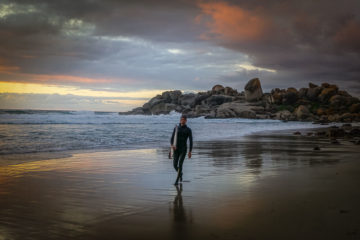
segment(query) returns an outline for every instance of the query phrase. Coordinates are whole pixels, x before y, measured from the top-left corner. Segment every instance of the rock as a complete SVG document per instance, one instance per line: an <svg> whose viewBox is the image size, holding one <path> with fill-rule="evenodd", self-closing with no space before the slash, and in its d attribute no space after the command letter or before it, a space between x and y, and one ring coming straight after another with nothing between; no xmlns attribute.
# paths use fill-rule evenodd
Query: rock
<svg viewBox="0 0 360 240"><path fill-rule="evenodd" d="M336 94L338 89L337 88L329 87L328 88L324 88L321 92L318 97L321 102L327 102L330 98Z"/></svg>
<svg viewBox="0 0 360 240"><path fill-rule="evenodd" d="M273 94L265 93L267 94L263 94L263 99L265 103L266 104L271 105L275 103L275 101L272 95Z"/></svg>
<svg viewBox="0 0 360 240"><path fill-rule="evenodd" d="M221 118L225 118L227 117L232 118L236 117L245 118L252 118L252 119L256 118L256 114L252 109L251 111L251 106L245 103L229 102L230 103L225 103L219 106L216 113L216 117Z"/></svg>
<svg viewBox="0 0 360 240"><path fill-rule="evenodd" d="M319 86L310 82L309 84L309 88L315 88Z"/></svg>
<svg viewBox="0 0 360 240"><path fill-rule="evenodd" d="M211 111L211 110L208 106L204 105L197 105L195 108L195 114L198 116L209 114Z"/></svg>
<svg viewBox="0 0 360 240"><path fill-rule="evenodd" d="M301 88L299 91L299 98L305 98L307 94L308 89L306 88Z"/></svg>
<svg viewBox="0 0 360 240"><path fill-rule="evenodd" d="M209 106L213 106L220 105L227 102L232 102L233 98L233 97L228 96L224 95L213 95L205 99L202 103L203 104L205 104Z"/></svg>
<svg viewBox="0 0 360 240"><path fill-rule="evenodd" d="M211 91L212 91L213 94L222 93L224 93L224 87L221 85L216 85L214 86L213 86Z"/></svg>
<svg viewBox="0 0 360 240"><path fill-rule="evenodd" d="M236 90L232 88L227 86L227 87L224 88L224 94L230 96L237 96L238 94L237 90Z"/></svg>
<svg viewBox="0 0 360 240"><path fill-rule="evenodd" d="M320 87L312 87L314 88L309 88L307 92L307 98L312 101L316 101L318 100L318 96L322 90L322 88Z"/></svg>
<svg viewBox="0 0 360 240"><path fill-rule="evenodd" d="M167 114L175 109L177 105L169 103L159 103L161 104L157 104L150 108L151 115L152 114L156 115L161 114Z"/></svg>
<svg viewBox="0 0 360 240"><path fill-rule="evenodd" d="M345 113L343 114L339 117L339 120L342 122L352 122L352 120L354 120L356 118L353 114L349 113Z"/></svg>
<svg viewBox="0 0 360 240"><path fill-rule="evenodd" d="M138 108L133 108L135 109L131 110L131 114L135 115L139 115L146 114L143 109L142 107L136 107ZM119 112L120 115L124 115L129 114L129 112Z"/></svg>
<svg viewBox="0 0 360 240"><path fill-rule="evenodd" d="M295 92L291 91L287 91L283 96L282 99L282 103L288 105L295 104L298 99L298 95L297 91Z"/></svg>
<svg viewBox="0 0 360 240"><path fill-rule="evenodd" d="M204 116L208 118L221 117L239 117L269 119L278 119L284 121L300 120L323 124L330 122L349 122L360 121L360 100L341 90L335 85L324 83L320 86L310 83L308 88L302 88L298 91L294 88L281 89L277 88L272 90L271 93L263 93L260 81L257 77L249 81L245 87L245 92L238 93L237 90L227 86L216 85L210 90L203 92L183 94L180 90L166 91L153 97L141 107L134 108L131 111L118 113L121 114L165 114L175 110L182 113L187 113L191 116Z"/></svg>
<svg viewBox="0 0 360 240"><path fill-rule="evenodd" d="M260 81L258 78L253 78L255 79L251 79L245 86L245 99L250 102L259 100L262 98L263 94Z"/></svg>
<svg viewBox="0 0 360 240"><path fill-rule="evenodd" d="M331 122L338 122L340 117L339 114L332 114L334 115L329 115L328 117L328 121Z"/></svg>
<svg viewBox="0 0 360 240"><path fill-rule="evenodd" d="M283 95L285 94L285 90L281 90L277 88L273 90L272 90L271 94L275 104L282 104Z"/></svg>
<svg viewBox="0 0 360 240"><path fill-rule="evenodd" d="M330 105L331 105L335 107L343 106L348 104L348 102L347 97L340 95L334 95L330 97L329 101Z"/></svg>
<svg viewBox="0 0 360 240"><path fill-rule="evenodd" d="M323 108L319 108L316 110L316 114L319 116L325 115L326 114L326 110Z"/></svg>
<svg viewBox="0 0 360 240"><path fill-rule="evenodd" d="M321 87L326 88L327 88L331 85L328 83L323 83L322 82Z"/></svg>
<svg viewBox="0 0 360 240"><path fill-rule="evenodd" d="M180 104L184 106L186 106L186 105L191 107L195 106L196 94L192 93L190 93L182 95L179 99Z"/></svg>
<svg viewBox="0 0 360 240"><path fill-rule="evenodd" d="M238 117L242 118L255 119L256 117L256 113L254 111L250 110L245 110L241 112L238 115Z"/></svg>
<svg viewBox="0 0 360 240"><path fill-rule="evenodd" d="M163 92L161 96L162 98L163 99L164 99L166 103L169 103L178 104L178 102L179 98L182 94L180 90L177 90L173 91L167 91Z"/></svg>
<svg viewBox="0 0 360 240"><path fill-rule="evenodd" d="M350 113L360 113L360 103L355 103L351 105L349 109Z"/></svg>
<svg viewBox="0 0 360 240"><path fill-rule="evenodd" d="M300 105L294 112L294 113L297 118L297 119L302 120L307 119L312 116L312 115L306 106L302 105Z"/></svg>
<svg viewBox="0 0 360 240"><path fill-rule="evenodd" d="M291 119L292 115L293 114L289 111L287 110L283 110L281 111L280 111L275 114L276 116L275 118L279 120L283 120L288 121Z"/></svg>

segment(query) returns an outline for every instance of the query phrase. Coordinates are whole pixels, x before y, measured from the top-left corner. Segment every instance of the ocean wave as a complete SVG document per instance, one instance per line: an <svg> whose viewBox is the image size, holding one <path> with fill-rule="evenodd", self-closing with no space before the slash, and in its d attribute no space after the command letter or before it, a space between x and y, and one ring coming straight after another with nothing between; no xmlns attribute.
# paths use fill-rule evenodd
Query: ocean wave
<svg viewBox="0 0 360 240"><path fill-rule="evenodd" d="M94 112L84 111L67 114L51 111L47 114L43 112L37 114L33 109L31 114L2 114L0 120L0 154L45 152L90 149L108 149L112 148L121 149L150 147L154 148L168 146L171 134L175 125L179 122L180 114L175 112L165 115L122 115L112 112ZM300 122L283 122L275 120L240 119L241 118L227 119L206 119L202 117L188 119L188 125L193 129L194 141L204 141L226 139L237 139L249 134L264 131L273 131L289 129L296 129L316 127L310 123Z"/></svg>

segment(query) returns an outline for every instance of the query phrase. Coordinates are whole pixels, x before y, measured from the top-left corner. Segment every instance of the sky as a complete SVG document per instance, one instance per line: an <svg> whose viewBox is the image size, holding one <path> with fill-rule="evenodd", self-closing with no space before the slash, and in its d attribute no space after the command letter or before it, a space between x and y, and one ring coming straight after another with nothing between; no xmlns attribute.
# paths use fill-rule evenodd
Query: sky
<svg viewBox="0 0 360 240"><path fill-rule="evenodd" d="M247 81L256 77L260 78L264 92L269 91L273 88L306 87L310 81L318 84L325 82L336 84L356 96L360 96L360 0L256 0L239 0L217 1L195 0L133 0L129 1L113 0L0 0L0 109L47 109L113 111L125 111L140 106L154 96L166 90L181 90L185 92L204 91L211 89L214 84L221 84L242 91Z"/></svg>

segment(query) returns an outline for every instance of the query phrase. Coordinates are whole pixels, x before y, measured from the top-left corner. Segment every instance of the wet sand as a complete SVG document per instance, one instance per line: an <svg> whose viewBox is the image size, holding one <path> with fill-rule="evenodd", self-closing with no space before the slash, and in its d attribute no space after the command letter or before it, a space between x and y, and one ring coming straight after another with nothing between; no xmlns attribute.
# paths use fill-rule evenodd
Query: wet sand
<svg viewBox="0 0 360 240"><path fill-rule="evenodd" d="M267 134L249 136L238 140L229 140L195 143L192 159L186 159L184 165L184 183L176 187L172 184L176 177L172 165L172 161L167 158L168 149L151 149L78 153L55 159L36 159L29 157L29 162L19 161L19 165L0 164L0 239L202 239L360 239L360 193L359 189L360 177L360 147L344 141L339 145L331 145L325 140L283 133L275 135ZM321 151L313 150L314 145L320 145Z"/></svg>

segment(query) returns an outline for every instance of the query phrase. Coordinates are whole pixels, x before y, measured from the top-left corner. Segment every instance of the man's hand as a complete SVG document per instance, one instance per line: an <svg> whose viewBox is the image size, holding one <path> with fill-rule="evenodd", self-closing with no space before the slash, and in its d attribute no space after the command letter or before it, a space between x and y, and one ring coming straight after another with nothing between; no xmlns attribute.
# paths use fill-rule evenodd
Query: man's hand
<svg viewBox="0 0 360 240"><path fill-rule="evenodd" d="M188 152L188 158L191 158L191 152Z"/></svg>
<svg viewBox="0 0 360 240"><path fill-rule="evenodd" d="M171 144L171 148L175 151L176 150L176 146L172 145Z"/></svg>

